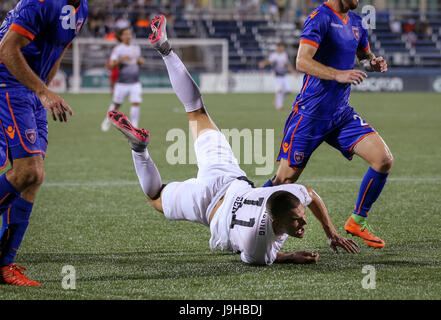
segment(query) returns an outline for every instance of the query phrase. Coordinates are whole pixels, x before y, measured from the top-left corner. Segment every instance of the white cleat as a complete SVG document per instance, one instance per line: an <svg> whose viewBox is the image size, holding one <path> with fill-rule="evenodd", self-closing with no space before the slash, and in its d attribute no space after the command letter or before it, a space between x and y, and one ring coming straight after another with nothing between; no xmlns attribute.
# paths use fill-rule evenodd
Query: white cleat
<svg viewBox="0 0 441 320"><path fill-rule="evenodd" d="M105 132L109 131L111 124L110 120L106 117L102 123L101 125L101 129L104 133Z"/></svg>

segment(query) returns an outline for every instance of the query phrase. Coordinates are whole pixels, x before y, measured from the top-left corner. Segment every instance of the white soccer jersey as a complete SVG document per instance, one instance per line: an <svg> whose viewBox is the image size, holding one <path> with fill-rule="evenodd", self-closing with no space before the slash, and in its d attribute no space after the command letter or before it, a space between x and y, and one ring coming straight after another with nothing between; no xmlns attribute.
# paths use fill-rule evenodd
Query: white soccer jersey
<svg viewBox="0 0 441 320"><path fill-rule="evenodd" d="M126 56L130 58L130 59L121 63L120 68L119 77L117 82L120 83L130 84L139 82L139 69L138 60L141 56L141 50L139 46L135 45L130 45L120 44L113 49L110 59L112 61L116 61Z"/></svg>
<svg viewBox="0 0 441 320"><path fill-rule="evenodd" d="M309 205L312 200L304 186L296 184L290 184L267 188L253 188L246 182L238 180L230 185L224 199L223 203L214 216L210 226L211 235L210 244L211 249L219 248L222 250L231 250L235 252L240 252L242 261L252 264L265 264L270 265L275 261L276 257L288 235L284 235L280 237L276 237L274 233L269 215L266 211L266 203L269 197L275 192L281 190L290 192L296 196L305 207Z"/></svg>
<svg viewBox="0 0 441 320"><path fill-rule="evenodd" d="M287 65L289 62L288 54L285 52L280 53L276 52L274 52L270 54L269 58L270 64L271 62L273 68L276 75L277 76L285 76L288 72Z"/></svg>

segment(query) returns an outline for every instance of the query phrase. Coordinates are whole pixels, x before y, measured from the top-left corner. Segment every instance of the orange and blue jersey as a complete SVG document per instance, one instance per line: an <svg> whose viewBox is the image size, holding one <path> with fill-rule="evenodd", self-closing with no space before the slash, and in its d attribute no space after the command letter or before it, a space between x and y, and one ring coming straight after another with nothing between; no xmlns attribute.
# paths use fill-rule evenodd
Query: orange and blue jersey
<svg viewBox="0 0 441 320"><path fill-rule="evenodd" d="M352 159L355 146L366 136L375 133L375 130L358 115L349 104L351 85L338 83L337 81L324 80L305 74L303 82L303 86L294 103L292 111L286 122L278 160L285 159L292 168L304 168L312 154L321 143L325 142L337 149L348 159ZM369 50L368 34L362 23L362 18L350 11L345 19L332 8L329 3L325 2L313 12L306 20L300 40L301 43L311 45L318 48L313 59L322 64L340 70L353 70L357 52Z"/></svg>
<svg viewBox="0 0 441 320"><path fill-rule="evenodd" d="M317 48L317 51L313 59L327 66L340 70L350 70L354 68L355 59L357 51L365 51L369 50L368 32L363 26L361 17L351 12L344 18L332 8L328 2L325 2L312 13L306 20L300 39L300 43L308 44ZM338 117L348 107L351 88L351 84L341 84L336 81L324 80L308 75L304 76L302 91L298 96L294 104L294 108L299 107L299 113L319 119L328 120Z"/></svg>
<svg viewBox="0 0 441 320"><path fill-rule="evenodd" d="M45 82L62 53L70 44L80 31L86 20L88 12L88 0L82 0L77 9L69 5L69 0L21 0L13 10L9 12L0 28L0 42L8 31L13 31L29 39L30 43L21 50L28 65L41 80ZM5 167L9 159L15 159L29 157L38 155L45 156L47 145L47 118L45 109L37 96L15 78L10 72L5 64L0 62L0 169Z"/></svg>
<svg viewBox="0 0 441 320"><path fill-rule="evenodd" d="M21 50L27 62L33 71L45 82L50 72L60 56L62 52L72 41L80 31L86 20L88 12L88 4L87 0L82 0L80 6L76 9L72 7L70 8L68 0L21 0L13 10L9 12L0 28L0 42L6 34L11 29L32 41ZM24 85L19 82L15 78L8 70L4 64L0 64L0 88L24 88Z"/></svg>

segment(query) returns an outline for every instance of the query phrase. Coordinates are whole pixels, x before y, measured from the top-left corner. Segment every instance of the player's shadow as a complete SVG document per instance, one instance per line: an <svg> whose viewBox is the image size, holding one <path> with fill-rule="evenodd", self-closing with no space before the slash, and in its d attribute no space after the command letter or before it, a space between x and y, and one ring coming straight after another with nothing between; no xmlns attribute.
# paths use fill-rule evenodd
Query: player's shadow
<svg viewBox="0 0 441 320"><path fill-rule="evenodd" d="M170 251L157 251L153 252L136 252L95 254L67 253L21 253L19 259L19 264L57 264L61 273L62 266L69 265L74 266L78 274L77 281L111 281L134 280L175 279L191 278L225 276L235 274L254 273L256 267L250 266L242 263L239 256L229 253L196 252ZM56 280L48 278L44 282L59 282L59 274L56 274ZM100 275L86 276L87 273Z"/></svg>

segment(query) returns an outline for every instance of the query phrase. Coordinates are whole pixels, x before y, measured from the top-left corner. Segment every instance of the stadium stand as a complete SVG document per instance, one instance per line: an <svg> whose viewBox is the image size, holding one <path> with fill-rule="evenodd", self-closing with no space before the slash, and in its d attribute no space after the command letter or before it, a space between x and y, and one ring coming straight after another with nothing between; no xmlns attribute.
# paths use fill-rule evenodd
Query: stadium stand
<svg viewBox="0 0 441 320"><path fill-rule="evenodd" d="M282 41L287 44L289 56L295 56L303 23L310 10L319 5L321 1L307 0L303 1L247 0L180 0L176 1L132 0L90 0L90 14L86 28L82 33L82 37L93 37L113 39L115 30L120 27L132 26L138 39L149 35L149 18L160 12L167 14L170 38L210 38L227 39L229 43L229 64L231 72L257 70L257 64L275 48L276 43ZM370 31L370 42L375 52L386 57L392 67L426 69L441 67L441 0L437 11L423 12L410 7L403 10L385 10L377 13L376 29ZM4 17L8 9L12 8L17 1L10 0L0 3L0 17ZM302 3L302 7L293 7L292 3ZM85 54L93 56L97 54L90 50ZM367 5L373 1L361 1Z"/></svg>

